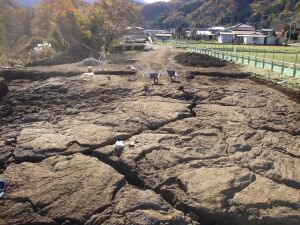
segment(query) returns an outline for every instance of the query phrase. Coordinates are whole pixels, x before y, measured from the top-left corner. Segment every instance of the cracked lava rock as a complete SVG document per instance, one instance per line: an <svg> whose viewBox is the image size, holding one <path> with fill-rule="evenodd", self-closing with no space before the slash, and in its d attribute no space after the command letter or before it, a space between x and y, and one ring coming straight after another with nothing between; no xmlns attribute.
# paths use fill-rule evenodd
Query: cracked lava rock
<svg viewBox="0 0 300 225"><path fill-rule="evenodd" d="M300 225L300 106L282 93L247 79L201 76L189 81L182 77L178 83L161 80L161 85L151 85L136 75L135 80L124 76L113 76L109 81L104 75L91 78L73 77L58 77L40 80L12 80L7 82L10 93L0 101L0 176L8 182L4 197L0 198L0 224L38 224L57 225L61 224L112 225L200 225ZM113 146L118 139L124 141L124 149L115 153ZM158 50L140 54L149 61ZM160 49L164 54L172 50Z"/></svg>

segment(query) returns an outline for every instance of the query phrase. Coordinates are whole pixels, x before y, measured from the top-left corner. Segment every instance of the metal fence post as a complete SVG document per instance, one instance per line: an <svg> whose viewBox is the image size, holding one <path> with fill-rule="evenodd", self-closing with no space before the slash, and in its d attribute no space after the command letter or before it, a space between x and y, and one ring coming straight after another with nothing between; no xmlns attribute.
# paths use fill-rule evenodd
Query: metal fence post
<svg viewBox="0 0 300 225"><path fill-rule="evenodd" d="M285 55L285 53L284 51L283 58L281 72L282 75L284 71L284 69Z"/></svg>
<svg viewBox="0 0 300 225"><path fill-rule="evenodd" d="M257 67L257 52L256 50L255 59L255 67Z"/></svg>
<svg viewBox="0 0 300 225"><path fill-rule="evenodd" d="M274 70L274 61L275 55L273 50L272 64L271 69L272 73Z"/></svg>
<svg viewBox="0 0 300 225"><path fill-rule="evenodd" d="M265 60L266 52L264 51L263 64L263 68L262 66L263 70L265 66Z"/></svg>
<svg viewBox="0 0 300 225"><path fill-rule="evenodd" d="M251 53L250 47L249 45L249 52L248 61L248 65L250 65L251 56L250 51Z"/></svg>
<svg viewBox="0 0 300 225"><path fill-rule="evenodd" d="M242 53L242 64L244 64L244 55Z"/></svg>
<svg viewBox="0 0 300 225"><path fill-rule="evenodd" d="M229 46L227 44L227 51L226 56L228 62L229 56Z"/></svg>
<svg viewBox="0 0 300 225"><path fill-rule="evenodd" d="M297 66L296 68L298 57L298 53L296 53L295 60L294 69L293 73L293 77L296 77Z"/></svg>

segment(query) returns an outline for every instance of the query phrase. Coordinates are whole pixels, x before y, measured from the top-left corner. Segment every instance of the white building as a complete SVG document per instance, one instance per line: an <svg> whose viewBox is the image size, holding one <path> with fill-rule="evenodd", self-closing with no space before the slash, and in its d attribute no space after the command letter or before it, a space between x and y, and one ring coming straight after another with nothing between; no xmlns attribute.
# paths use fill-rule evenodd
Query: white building
<svg viewBox="0 0 300 225"><path fill-rule="evenodd" d="M172 38L172 34L170 33L157 33L159 34L155 34L156 39L162 41L170 40Z"/></svg>
<svg viewBox="0 0 300 225"><path fill-rule="evenodd" d="M220 33L221 32L225 31L227 29L224 27L212 27L207 30L213 35L216 35Z"/></svg>
<svg viewBox="0 0 300 225"><path fill-rule="evenodd" d="M277 37L275 36L268 36L267 35L265 44L268 45L274 45L278 44L278 40L279 41Z"/></svg>
<svg viewBox="0 0 300 225"><path fill-rule="evenodd" d="M274 45L278 44L278 39L275 34L274 29L261 29L261 33L266 36L265 43L267 45Z"/></svg>
<svg viewBox="0 0 300 225"><path fill-rule="evenodd" d="M226 28L231 30L234 31L255 31L255 27L254 27L250 25L239 23L241 24L239 24Z"/></svg>
<svg viewBox="0 0 300 225"><path fill-rule="evenodd" d="M259 34L254 34L252 35L241 35L239 36L243 38L243 43L247 45L263 45L265 44L265 40L266 36Z"/></svg>
<svg viewBox="0 0 300 225"><path fill-rule="evenodd" d="M218 43L224 43L229 44L227 43L232 43L234 39L234 34L231 32L220 32L218 36Z"/></svg>
<svg viewBox="0 0 300 225"><path fill-rule="evenodd" d="M207 30L198 30L197 33L198 37L200 35L205 36L209 36L213 34L209 31Z"/></svg>

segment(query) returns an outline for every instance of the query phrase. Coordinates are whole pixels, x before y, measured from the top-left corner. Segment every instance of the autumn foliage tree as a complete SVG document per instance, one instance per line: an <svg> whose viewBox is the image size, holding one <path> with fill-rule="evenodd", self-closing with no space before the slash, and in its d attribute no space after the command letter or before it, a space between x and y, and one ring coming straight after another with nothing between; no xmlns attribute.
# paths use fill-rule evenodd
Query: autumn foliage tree
<svg viewBox="0 0 300 225"><path fill-rule="evenodd" d="M127 26L133 26L142 19L141 18L137 4L130 0L100 0L90 4L83 0L41 0L33 9L23 8L15 4L13 0L0 0L0 51L2 46L16 46L20 43L22 43L24 51L31 49L39 43L46 41L50 42L57 52L63 52L77 45L84 46L85 49L90 49L98 52L102 49L108 50L113 42L119 38L124 32ZM27 45L23 43L27 41Z"/></svg>
<svg viewBox="0 0 300 225"><path fill-rule="evenodd" d="M32 24L32 30L35 35L54 38L54 42L61 43L66 43L70 45L78 43L83 43L99 50L99 45L108 48L111 42L120 36L126 27L136 22L139 14L137 7L132 1L124 0L105 0L97 1L93 4L88 4L82 0L44 0L35 8L35 15Z"/></svg>
<svg viewBox="0 0 300 225"><path fill-rule="evenodd" d="M31 34L30 23L32 16L32 11L28 9L24 9L16 6L13 4L11 0L0 0L0 44L1 46L5 45L10 47L17 44L18 41L25 38L30 36Z"/></svg>
<svg viewBox="0 0 300 225"><path fill-rule="evenodd" d="M24 9L17 6L10 0L0 0L0 64L5 65L13 65L17 62L14 61L19 61L22 56L22 50L20 46L24 45L31 35L31 28L32 10L28 9ZM19 60L15 60L16 57Z"/></svg>

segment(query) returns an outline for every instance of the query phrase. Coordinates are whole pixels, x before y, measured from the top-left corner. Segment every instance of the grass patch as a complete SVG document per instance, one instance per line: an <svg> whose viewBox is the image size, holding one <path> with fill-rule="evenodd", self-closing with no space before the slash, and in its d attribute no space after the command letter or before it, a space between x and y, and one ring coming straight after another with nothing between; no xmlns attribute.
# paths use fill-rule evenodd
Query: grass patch
<svg viewBox="0 0 300 225"><path fill-rule="evenodd" d="M231 52L235 52L237 54L268 59L268 60L283 61L287 63L295 63L300 65L300 48L293 46L269 46L261 45L263 46L257 45L236 45L228 44L210 43L200 42L198 43L192 42L187 46L193 47L204 48L208 48L231 53ZM167 44L175 47L180 45L178 43L172 42L167 43ZM298 56L295 55L298 54Z"/></svg>

